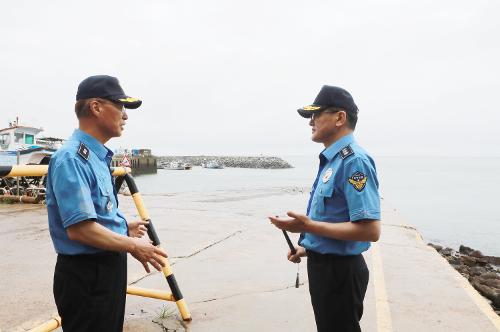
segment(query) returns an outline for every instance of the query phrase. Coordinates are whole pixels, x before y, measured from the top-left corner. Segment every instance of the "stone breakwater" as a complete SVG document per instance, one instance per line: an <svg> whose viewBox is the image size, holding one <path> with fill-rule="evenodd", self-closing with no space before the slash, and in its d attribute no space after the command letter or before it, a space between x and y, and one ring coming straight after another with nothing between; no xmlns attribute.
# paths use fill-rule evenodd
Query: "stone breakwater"
<svg viewBox="0 0 500 332"><path fill-rule="evenodd" d="M294 167L284 160L278 157L266 156L162 156L158 158L159 164L163 164L173 162L177 162L188 163L194 166L200 166L204 163L215 160L219 164L225 167L245 168L268 169L283 169Z"/></svg>
<svg viewBox="0 0 500 332"><path fill-rule="evenodd" d="M428 244L435 249L460 273L466 278L474 288L491 302L491 305L497 314L500 315L500 257L490 256L483 255L480 251L461 245L458 252L451 248L441 246L430 243Z"/></svg>

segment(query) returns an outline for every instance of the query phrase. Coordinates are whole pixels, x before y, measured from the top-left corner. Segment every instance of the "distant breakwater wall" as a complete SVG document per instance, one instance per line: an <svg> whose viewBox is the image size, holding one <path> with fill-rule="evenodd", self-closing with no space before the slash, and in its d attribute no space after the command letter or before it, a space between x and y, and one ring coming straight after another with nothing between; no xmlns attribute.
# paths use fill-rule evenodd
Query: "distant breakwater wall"
<svg viewBox="0 0 500 332"><path fill-rule="evenodd" d="M266 169L281 169L292 168L294 167L284 160L278 157L266 156L162 156L158 158L158 164L163 164L171 162L177 162L188 163L194 166L200 166L204 163L214 160L225 167L245 168Z"/></svg>

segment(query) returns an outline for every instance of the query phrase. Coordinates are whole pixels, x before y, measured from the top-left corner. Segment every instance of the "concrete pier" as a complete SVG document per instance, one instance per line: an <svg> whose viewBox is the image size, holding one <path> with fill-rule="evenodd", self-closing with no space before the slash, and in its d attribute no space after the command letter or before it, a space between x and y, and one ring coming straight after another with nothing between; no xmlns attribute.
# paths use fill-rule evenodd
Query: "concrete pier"
<svg viewBox="0 0 500 332"><path fill-rule="evenodd" d="M181 321L174 303L128 295L127 300L125 331L163 331L167 329L181 331L315 331L315 325L309 298L305 260L300 265L300 288L295 288L296 265L286 261L287 246L282 234L267 221L266 215L283 215L287 210L304 211L307 200L307 189L290 187L257 190L221 191L206 193L188 193L163 196L144 196L144 201L164 247L169 255L174 273L194 319L188 325ZM407 224L396 211L386 208L383 212L382 238L364 255L371 271L362 324L364 331L500 331L500 319L481 296L436 252L422 241L417 231ZM0 260L1 281L0 331L24 331L46 321L56 312L52 294L52 274L56 258L48 232L46 212L43 206L0 204L0 249L2 253ZM169 290L162 273L146 275L141 265L129 256L128 281L136 286ZM120 196L120 207L128 218L138 218L131 197ZM292 241L296 241L298 235L292 234Z"/></svg>

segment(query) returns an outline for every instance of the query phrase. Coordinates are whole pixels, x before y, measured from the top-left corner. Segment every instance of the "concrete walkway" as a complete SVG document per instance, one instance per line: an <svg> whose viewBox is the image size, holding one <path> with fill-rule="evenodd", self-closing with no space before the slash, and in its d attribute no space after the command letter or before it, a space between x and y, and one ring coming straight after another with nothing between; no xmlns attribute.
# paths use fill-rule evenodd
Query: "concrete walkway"
<svg viewBox="0 0 500 332"><path fill-rule="evenodd" d="M181 323L174 303L128 295L125 331L164 331L170 329L193 331L315 331L315 324L309 298L305 261L300 264L301 287L294 288L297 266L285 260L287 246L281 232L268 223L265 215L283 215L287 210L304 211L308 194L300 188L268 188L260 190L222 191L205 194L183 194L164 196L144 196L144 200L164 247L169 254L174 273L192 314L193 321L187 324ZM425 245L415 230L407 226L396 211L385 209L383 213L382 237L365 256L370 269L370 283L365 302L365 311L362 322L363 331L500 331L500 319L491 309L485 300L433 249ZM46 215L43 209L29 207L22 210L14 206L0 205L0 214L3 229L0 233L0 270L2 274L0 312L0 330L5 331L24 331L49 318L55 311L51 291L52 276L55 257L47 232ZM168 290L167 284L162 274L156 272L146 277L140 264L129 258L129 282L135 282L135 286ZM127 217L138 217L130 197L121 197L121 207ZM291 235L294 242L298 236Z"/></svg>

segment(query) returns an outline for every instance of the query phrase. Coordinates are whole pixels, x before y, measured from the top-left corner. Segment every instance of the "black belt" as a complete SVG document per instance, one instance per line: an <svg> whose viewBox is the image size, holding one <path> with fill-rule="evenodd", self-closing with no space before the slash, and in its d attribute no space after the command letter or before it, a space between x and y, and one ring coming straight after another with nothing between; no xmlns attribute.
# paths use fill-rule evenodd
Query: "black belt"
<svg viewBox="0 0 500 332"><path fill-rule="evenodd" d="M351 259L355 257L357 257L360 255L342 255L330 253L327 253L323 254L319 253L306 249L306 253L308 258L319 260L323 260L342 259Z"/></svg>
<svg viewBox="0 0 500 332"><path fill-rule="evenodd" d="M80 260L82 261L100 259L111 259L116 257L119 256L119 252L109 251L105 251L103 252L99 252L91 254L78 254L74 255L58 254L58 258L64 260Z"/></svg>

